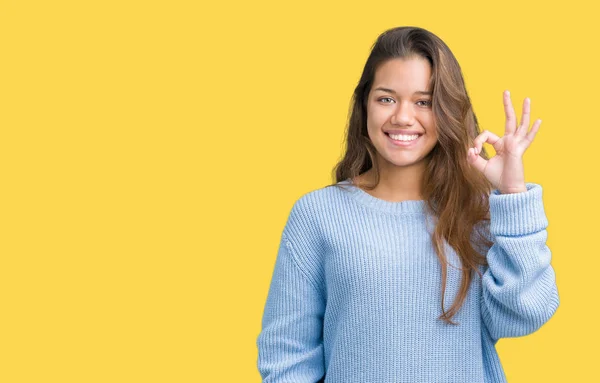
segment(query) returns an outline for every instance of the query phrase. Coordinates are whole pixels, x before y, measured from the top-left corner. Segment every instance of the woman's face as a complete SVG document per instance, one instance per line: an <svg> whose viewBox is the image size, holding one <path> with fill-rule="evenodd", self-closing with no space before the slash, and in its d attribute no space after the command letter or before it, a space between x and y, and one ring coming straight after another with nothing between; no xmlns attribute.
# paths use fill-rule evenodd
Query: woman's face
<svg viewBox="0 0 600 383"><path fill-rule="evenodd" d="M426 157L437 143L437 134L431 106L432 95L421 92L431 92L428 86L431 74L430 64L426 59L418 57L407 59L391 59L380 65L376 72L374 81L368 97L367 110L367 124L368 134L378 153L381 166L395 166L399 167L416 166L424 166Z"/></svg>

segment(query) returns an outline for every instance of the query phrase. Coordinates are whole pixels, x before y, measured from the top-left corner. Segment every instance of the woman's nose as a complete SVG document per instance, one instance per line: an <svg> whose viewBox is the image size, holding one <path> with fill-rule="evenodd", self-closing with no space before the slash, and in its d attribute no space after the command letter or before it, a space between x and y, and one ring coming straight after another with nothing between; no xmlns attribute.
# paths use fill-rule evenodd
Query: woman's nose
<svg viewBox="0 0 600 383"><path fill-rule="evenodd" d="M393 115L391 121L393 124L404 125L414 125L414 111L411 104L403 103L399 103L397 109Z"/></svg>

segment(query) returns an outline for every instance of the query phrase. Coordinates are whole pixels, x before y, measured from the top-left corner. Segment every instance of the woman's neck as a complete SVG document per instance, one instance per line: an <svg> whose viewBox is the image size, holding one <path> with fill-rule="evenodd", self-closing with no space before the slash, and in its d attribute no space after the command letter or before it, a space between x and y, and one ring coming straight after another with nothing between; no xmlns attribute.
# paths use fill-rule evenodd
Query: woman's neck
<svg viewBox="0 0 600 383"><path fill-rule="evenodd" d="M413 166L409 167L395 167L392 169L383 168L379 174L379 181L374 190L364 190L375 197L385 200L393 202L408 200L422 200L422 186L423 168L420 166ZM365 183L371 185L376 182L374 169L369 170L358 176L354 183L361 184Z"/></svg>

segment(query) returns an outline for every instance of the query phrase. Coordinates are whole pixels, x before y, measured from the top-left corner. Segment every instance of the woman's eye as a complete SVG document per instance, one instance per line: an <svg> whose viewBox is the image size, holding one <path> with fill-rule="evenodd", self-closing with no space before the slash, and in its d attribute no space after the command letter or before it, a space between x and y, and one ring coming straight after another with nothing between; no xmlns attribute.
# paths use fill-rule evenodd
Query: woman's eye
<svg viewBox="0 0 600 383"><path fill-rule="evenodd" d="M417 102L419 103L423 103L419 105L425 106L429 106L431 105L431 101L427 100L421 100ZM384 98L379 98L378 101L388 100L392 100L393 102L393 99L389 97L382 97ZM385 102L383 103L387 103L389 102Z"/></svg>

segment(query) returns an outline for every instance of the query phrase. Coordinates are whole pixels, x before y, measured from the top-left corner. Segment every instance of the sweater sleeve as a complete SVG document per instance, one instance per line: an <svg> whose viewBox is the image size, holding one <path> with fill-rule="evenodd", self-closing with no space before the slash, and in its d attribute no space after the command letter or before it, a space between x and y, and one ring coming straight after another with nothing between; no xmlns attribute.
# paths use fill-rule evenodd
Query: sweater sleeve
<svg viewBox="0 0 600 383"><path fill-rule="evenodd" d="M488 267L484 268L482 279L481 311L484 324L495 341L503 337L517 337L527 335L536 331L554 315L559 304L555 272L551 265L551 250L546 246L548 221L545 214L542 198L542 186L532 183L526 183L527 191L502 195L496 188L490 195L490 233L494 242L487 252Z"/></svg>
<svg viewBox="0 0 600 383"><path fill-rule="evenodd" d="M257 339L258 355L258 368L264 383L282 383L286 382L315 383L325 374L323 339L323 318L326 304L323 293L311 272L310 262L302 262L299 257L306 254L307 247L298 248L303 240L294 234L301 220L296 219L300 204L295 204L282 235L262 319L262 329ZM302 236L309 237L311 232L309 227L308 230L301 230ZM313 237L311 242L316 243Z"/></svg>

